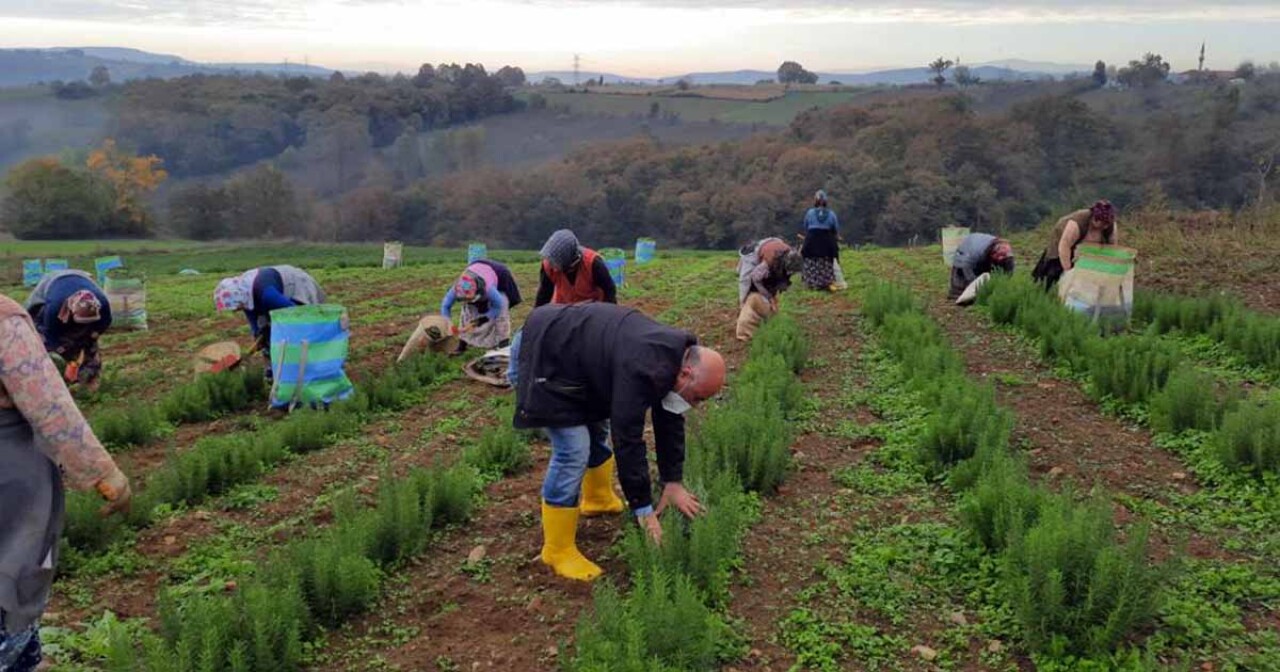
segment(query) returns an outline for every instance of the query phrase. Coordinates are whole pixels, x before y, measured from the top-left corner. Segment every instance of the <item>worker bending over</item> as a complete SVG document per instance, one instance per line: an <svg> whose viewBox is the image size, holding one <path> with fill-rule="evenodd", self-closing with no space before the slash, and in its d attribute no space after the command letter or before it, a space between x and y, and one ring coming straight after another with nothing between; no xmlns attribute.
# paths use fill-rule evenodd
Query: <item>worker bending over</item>
<svg viewBox="0 0 1280 672"><path fill-rule="evenodd" d="M803 258L780 238L772 237L744 245L740 250L739 273L739 295L740 311L736 328L736 338L743 341L749 341L760 324L778 311L779 294L790 287L792 275L802 270Z"/></svg>
<svg viewBox="0 0 1280 672"><path fill-rule="evenodd" d="M506 266L496 261L481 259L470 264L446 293L440 307L441 315L451 321L454 303L462 302L460 338L464 345L485 349L508 346L512 328L509 311L522 301L515 278Z"/></svg>
<svg viewBox="0 0 1280 672"><path fill-rule="evenodd" d="M975 281L996 269L1010 274L1014 272L1015 263L1011 246L1008 241L989 234L981 233L972 233L965 237L957 247L952 265L948 297L954 301L960 298Z"/></svg>
<svg viewBox="0 0 1280 672"><path fill-rule="evenodd" d="M301 269L287 265L277 265L250 270L240 275L226 278L219 283L213 294L217 311L242 310L255 338L254 350L262 350L267 360L266 376L272 378L273 366L270 360L271 328L271 311L303 305L314 305L324 303L326 294L313 277Z"/></svg>
<svg viewBox="0 0 1280 672"><path fill-rule="evenodd" d="M1073 268L1078 246L1085 242L1112 245L1119 244L1115 210L1108 200L1099 200L1091 208L1079 210L1061 218L1054 228L1048 245L1032 273L1034 279L1044 284L1047 289L1053 287L1065 273Z"/></svg>
<svg viewBox="0 0 1280 672"><path fill-rule="evenodd" d="M46 351L63 359L67 363L63 375L68 384L81 383L91 392L99 386L102 363L99 348L99 340L112 324L112 316L108 299L89 274L83 271L69 269L46 274L27 298L25 307L43 341Z"/></svg>
<svg viewBox="0 0 1280 672"><path fill-rule="evenodd" d="M702 505L682 484L685 455L684 412L720 391L725 379L725 363L718 352L698 345L694 335L660 324L636 310L602 302L563 306L555 305L536 308L513 340L508 378L516 390L515 428L544 428L552 443L552 454L542 489L543 562L564 578L589 581L603 573L575 547L578 516L621 512L624 506L611 485L614 462L627 504L651 539L660 543L662 531L657 514L670 505L692 518L702 512ZM644 437L646 415L651 415L662 494L655 510ZM607 444L611 423L614 449Z"/></svg>
<svg viewBox="0 0 1280 672"><path fill-rule="evenodd" d="M582 247L572 230L561 229L551 235L540 251L542 259L539 287L535 301L535 308L549 303L560 304L570 304L592 301L617 303L616 288L605 260L590 248Z"/></svg>

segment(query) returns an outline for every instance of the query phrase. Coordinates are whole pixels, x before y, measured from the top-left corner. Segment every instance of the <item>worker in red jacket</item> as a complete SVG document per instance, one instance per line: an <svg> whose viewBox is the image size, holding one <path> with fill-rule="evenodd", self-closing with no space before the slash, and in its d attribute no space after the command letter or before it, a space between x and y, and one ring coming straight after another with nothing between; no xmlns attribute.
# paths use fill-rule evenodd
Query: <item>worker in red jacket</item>
<svg viewBox="0 0 1280 672"><path fill-rule="evenodd" d="M542 259L539 288L535 299L535 308L549 303L570 304L591 301L617 303L617 292L605 260L592 249L582 247L572 230L562 229L553 233L544 245L540 253Z"/></svg>

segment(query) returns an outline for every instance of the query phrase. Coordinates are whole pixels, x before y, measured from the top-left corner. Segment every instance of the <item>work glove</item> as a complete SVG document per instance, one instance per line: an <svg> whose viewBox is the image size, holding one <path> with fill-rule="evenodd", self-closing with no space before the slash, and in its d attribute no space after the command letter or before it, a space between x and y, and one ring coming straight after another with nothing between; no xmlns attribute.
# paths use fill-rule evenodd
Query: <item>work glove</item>
<svg viewBox="0 0 1280 672"><path fill-rule="evenodd" d="M128 511L131 505L132 493L128 478L118 468L114 468L110 474L98 482L94 487L107 503L100 510L100 515L105 517L114 513Z"/></svg>

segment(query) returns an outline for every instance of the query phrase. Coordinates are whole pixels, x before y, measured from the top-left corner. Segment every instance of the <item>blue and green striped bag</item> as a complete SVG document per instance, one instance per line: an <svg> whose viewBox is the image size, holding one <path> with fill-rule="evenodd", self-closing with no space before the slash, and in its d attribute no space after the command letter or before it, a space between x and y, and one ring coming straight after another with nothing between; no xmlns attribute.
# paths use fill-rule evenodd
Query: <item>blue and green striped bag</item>
<svg viewBox="0 0 1280 672"><path fill-rule="evenodd" d="M349 347L349 323L346 308L333 304L318 304L271 311L271 336L270 353L274 376L271 403L274 408L326 405L350 397L355 389L344 369Z"/></svg>

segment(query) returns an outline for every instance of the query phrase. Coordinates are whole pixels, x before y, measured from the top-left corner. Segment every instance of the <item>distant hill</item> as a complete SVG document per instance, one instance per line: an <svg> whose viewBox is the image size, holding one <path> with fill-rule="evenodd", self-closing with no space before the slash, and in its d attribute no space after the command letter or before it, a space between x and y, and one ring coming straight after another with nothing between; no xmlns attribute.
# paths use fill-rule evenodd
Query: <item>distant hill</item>
<svg viewBox="0 0 1280 672"><path fill-rule="evenodd" d="M174 78L193 74L262 73L322 77L330 75L334 70L322 67L288 63L196 63L177 56L151 53L133 49L106 47L22 49L0 49L0 86L22 86L43 82L84 80L99 64L107 68L114 82L145 78Z"/></svg>
<svg viewBox="0 0 1280 672"><path fill-rule="evenodd" d="M776 71L744 70L713 72L698 72L661 78L644 78L597 72L579 73L579 82L604 76L606 83L629 83L651 85L672 84L683 78L696 85L728 84L733 85L753 85L763 80L776 81ZM1011 60L995 63L970 66L971 73L985 81L1013 81L1036 80L1078 72L1087 72L1093 69L1070 65ZM819 83L825 84L835 80L846 85L870 86L875 85L908 85L929 83L932 75L924 66L911 68L888 69L857 73L818 72ZM566 84L573 84L573 72L538 72L527 75L530 82L537 83L548 77L554 77Z"/></svg>

